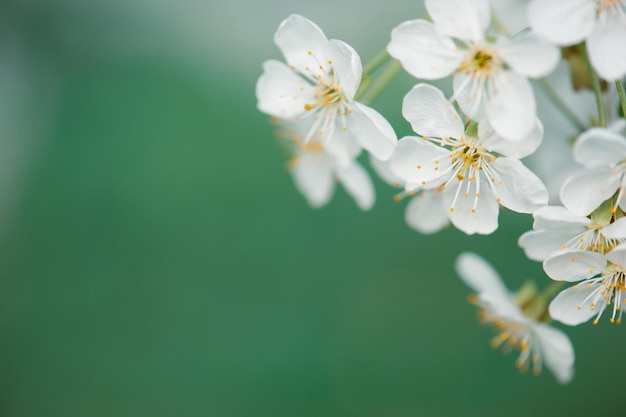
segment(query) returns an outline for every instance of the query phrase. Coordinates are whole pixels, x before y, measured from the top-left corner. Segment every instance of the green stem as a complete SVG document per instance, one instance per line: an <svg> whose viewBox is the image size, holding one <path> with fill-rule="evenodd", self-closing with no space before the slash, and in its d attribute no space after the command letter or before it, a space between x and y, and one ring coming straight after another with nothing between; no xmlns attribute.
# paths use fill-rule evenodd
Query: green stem
<svg viewBox="0 0 626 417"><path fill-rule="evenodd" d="M606 116L603 102L602 97L602 93L599 79L596 73L592 67L584 44L578 44L578 49L585 62L587 70L591 79L592 84L595 95L597 107L598 108L599 124L602 127L606 127Z"/></svg>
<svg viewBox="0 0 626 417"><path fill-rule="evenodd" d="M578 130L582 132L586 129L585 125L581 122L572 110L564 103L545 78L537 80L539 86L554 105Z"/></svg>
<svg viewBox="0 0 626 417"><path fill-rule="evenodd" d="M624 88L622 84L619 80L616 80L616 85L620 99L623 117L626 118L626 94Z"/></svg>
<svg viewBox="0 0 626 417"><path fill-rule="evenodd" d="M369 105L393 80L401 70L402 68L401 64L397 61L393 61L387 65L381 73L378 78L374 80L366 90L363 90L354 98L364 104Z"/></svg>
<svg viewBox="0 0 626 417"><path fill-rule="evenodd" d="M566 286L566 282L558 281L554 281L547 287L541 292L540 297L549 303L554 296L558 293Z"/></svg>
<svg viewBox="0 0 626 417"><path fill-rule="evenodd" d="M383 50L377 55L364 67L363 72L363 77L371 75L375 71L389 59L391 59L387 51Z"/></svg>

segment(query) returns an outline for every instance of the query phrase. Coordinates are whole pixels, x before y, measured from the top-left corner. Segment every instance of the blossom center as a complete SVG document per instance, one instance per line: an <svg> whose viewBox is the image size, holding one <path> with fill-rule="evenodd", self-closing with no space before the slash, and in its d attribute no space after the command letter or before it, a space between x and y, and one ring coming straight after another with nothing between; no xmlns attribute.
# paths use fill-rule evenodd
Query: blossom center
<svg viewBox="0 0 626 417"><path fill-rule="evenodd" d="M496 51L485 45L476 45L467 51L463 61L458 69L461 71L477 77L488 77L492 75L494 71L501 67L501 61L497 55Z"/></svg>

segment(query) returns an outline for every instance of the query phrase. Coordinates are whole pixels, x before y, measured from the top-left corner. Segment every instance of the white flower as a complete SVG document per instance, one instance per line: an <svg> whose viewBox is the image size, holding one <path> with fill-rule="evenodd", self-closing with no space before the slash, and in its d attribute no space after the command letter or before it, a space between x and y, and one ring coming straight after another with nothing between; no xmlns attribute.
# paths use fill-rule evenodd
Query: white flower
<svg viewBox="0 0 626 417"><path fill-rule="evenodd" d="M598 322L605 310L612 310L610 321L620 323L623 311L622 306L626 303L624 299L626 295L626 245L622 244L603 255L595 252L567 249L544 261L543 267L548 276L555 280L572 282L581 281L576 285L562 291L551 303L549 308L550 314L553 318L567 325L577 325L586 321L595 316L594 325Z"/></svg>
<svg viewBox="0 0 626 417"><path fill-rule="evenodd" d="M307 131L306 125L295 124L293 125L283 125L280 132L285 146L291 158L288 165L297 189L304 195L310 205L315 208L323 206L328 203L333 194L336 182L341 183L346 191L355 201L361 210L370 210L375 201L375 194L372 182L367 172L355 159L359 154L361 150L355 139L344 133L338 133L338 137L325 146L316 139L312 139L304 144L303 137L297 130Z"/></svg>
<svg viewBox="0 0 626 417"><path fill-rule="evenodd" d="M524 250L527 257L534 260L543 261L554 253L567 248L601 252L616 246L626 240L626 216L611 223L611 219L589 218L572 214L565 207L557 206L546 206L533 213L534 221L533 230L525 233L520 237L518 243Z"/></svg>
<svg viewBox="0 0 626 417"><path fill-rule="evenodd" d="M304 138L305 144L314 138L320 143L327 144L332 141L337 130L343 130L354 136L362 147L381 159L387 159L392 152L397 139L392 127L378 111L353 100L360 84L362 69L360 58L353 48L339 40L328 40L319 27L309 20L299 15L292 15L282 22L274 37L275 42L282 52L289 66L281 62L273 60L266 61L263 65L264 71L256 85L256 94L260 111L281 119L290 121L313 120L309 125L309 129Z"/></svg>
<svg viewBox="0 0 626 417"><path fill-rule="evenodd" d="M535 126L536 104L531 84L526 77L543 77L553 70L559 59L559 53L556 48L535 38L531 32L520 33L510 38L500 36L494 39L485 35L490 21L490 10L487 0L459 0L449 1L425 0L425 6L434 23L423 20L406 21L393 30L388 48L390 55L399 60L407 72L420 79L438 79L454 74L453 84L454 96L465 114L476 119L486 117L495 130L503 137L509 140L520 141L530 134Z"/></svg>
<svg viewBox="0 0 626 417"><path fill-rule="evenodd" d="M610 198L617 192L616 206L619 205L623 210L626 206L624 198L624 187L626 183L626 137L613 131L623 128L624 120L614 123L614 129L600 128L591 128L580 135L573 148L573 156L575 161L584 166L569 177L562 186L560 195L562 203L574 214L584 216L589 214L604 201Z"/></svg>
<svg viewBox="0 0 626 417"><path fill-rule="evenodd" d="M540 179L524 166L518 159L532 153L539 145L542 139L542 129L539 121L535 120L535 128L527 138L520 142L505 141L493 132L488 122L480 122L474 132L464 132L464 126L458 114L437 88L424 84L417 84L405 97L403 103L403 115L411 124L414 131L423 137L406 137L400 140L390 160L390 167L393 173L402 179L408 192L420 188L441 190L444 203L448 209L448 216L456 227L468 234L491 234L498 226L499 204L516 212L530 213L547 204L547 191Z"/></svg>
<svg viewBox="0 0 626 417"><path fill-rule="evenodd" d="M586 40L587 47L591 63L600 76L607 80L616 80L626 75L626 55L623 51L626 44L626 0L530 0L528 8L528 14L529 22L535 33L549 41L562 46L573 45Z"/></svg>
<svg viewBox="0 0 626 417"><path fill-rule="evenodd" d="M540 321L535 316L544 316L545 304L541 305L541 300L532 298L523 300L525 308L520 308L502 282L497 272L485 261L478 255L471 253L462 253L456 261L456 269L462 280L478 294L469 300L481 308L481 320L495 326L499 333L492 341L492 346L497 347L506 342L510 347L517 346L521 352L516 362L519 369L523 371L529 368L532 361L533 371L537 374L541 372L542 364L552 372L558 381L563 384L569 382L573 376L574 353L572 344L569 339L563 332Z"/></svg>
<svg viewBox="0 0 626 417"><path fill-rule="evenodd" d="M439 231L449 225L447 210L442 198L442 192L438 190L422 190L418 189L414 191L405 191L396 195L394 199L399 202L405 197L411 198L405 210L405 222L413 229L424 234L431 234ZM370 161L372 166L376 172L384 181L393 186L405 188L403 180L394 174L389 167L389 161L382 161L378 160L374 157L370 157Z"/></svg>

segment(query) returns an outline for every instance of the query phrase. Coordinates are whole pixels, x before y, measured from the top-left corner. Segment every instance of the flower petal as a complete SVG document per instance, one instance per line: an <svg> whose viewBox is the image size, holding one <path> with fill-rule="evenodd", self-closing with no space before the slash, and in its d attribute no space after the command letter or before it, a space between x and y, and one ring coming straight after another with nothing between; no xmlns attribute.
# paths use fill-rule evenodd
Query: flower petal
<svg viewBox="0 0 626 417"><path fill-rule="evenodd" d="M372 108L358 102L354 102L353 111L349 118L349 124L348 129L355 137L362 147L379 159L384 160L388 159L392 154L397 142L397 137L393 129L387 120L382 115Z"/></svg>
<svg viewBox="0 0 626 417"><path fill-rule="evenodd" d="M591 304L593 297L589 297L591 293L597 291L602 284L598 282L587 287L586 285L575 286L564 290L553 299L549 306L549 312L551 317L567 325L574 326L585 322L595 315L603 306L604 301L601 299L593 310Z"/></svg>
<svg viewBox="0 0 626 417"><path fill-rule="evenodd" d="M548 203L548 193L546 188L541 180L518 160L505 157L498 157L490 166L496 174L493 183L496 191L496 195L500 198L500 203L505 207L511 210L522 213L530 213L544 206Z"/></svg>
<svg viewBox="0 0 626 417"><path fill-rule="evenodd" d="M575 356L573 346L570 340L566 334L560 330L542 323L537 323L534 328L534 332L538 337L544 364L554 375L559 383L565 384L571 381L574 375L574 364Z"/></svg>
<svg viewBox="0 0 626 417"><path fill-rule="evenodd" d="M375 194L373 184L366 170L361 165L354 161L353 163L345 167L337 169L336 173L338 178L345 189L354 199L360 209L366 211L373 207L375 200Z"/></svg>
<svg viewBox="0 0 626 417"><path fill-rule="evenodd" d="M621 266L626 268L626 244L622 243L604 255L608 260Z"/></svg>
<svg viewBox="0 0 626 417"><path fill-rule="evenodd" d="M587 40L587 46L591 63L600 77L608 81L613 81L622 78L626 73L626 54L616 51L623 51L626 40L626 14L624 10L624 3L613 7L621 7L621 13L614 10L605 12L596 25L594 30Z"/></svg>
<svg viewBox="0 0 626 417"><path fill-rule="evenodd" d="M443 191L443 198L446 209L450 210L448 214L451 221L455 227L467 234L489 234L495 231L498 225L499 206L493 191L484 183L479 194L475 188L478 181L471 181L468 186L467 177L455 187L450 186Z"/></svg>
<svg viewBox="0 0 626 417"><path fill-rule="evenodd" d="M360 84L362 76L362 66L360 58L356 51L349 45L342 41L333 39L328 42L328 54L336 80L336 84L339 85L348 101L352 101Z"/></svg>
<svg viewBox="0 0 626 417"><path fill-rule="evenodd" d="M335 128L333 132L331 141L330 139L324 149L327 154L332 155L335 159L334 161L336 166L346 166L352 163L357 156L361 153L362 149L355 137L348 132L338 128ZM306 119L299 122L302 123L306 121Z"/></svg>
<svg viewBox="0 0 626 417"><path fill-rule="evenodd" d="M569 230L532 230L521 235L518 241L518 245L524 249L524 253L529 259L537 261L543 261L552 255L563 249L563 245L577 235Z"/></svg>
<svg viewBox="0 0 626 417"><path fill-rule="evenodd" d="M464 72L458 72L453 78L453 96L459 105L463 113L470 118L477 120L482 120L486 119L484 105L487 82L489 80L481 77L476 77L471 74Z"/></svg>
<svg viewBox="0 0 626 417"><path fill-rule="evenodd" d="M592 169L580 170L571 175L564 183L560 191L560 197L562 202L568 210L577 215L585 216L591 213L595 209L604 201L613 195L620 185L620 172L606 168Z"/></svg>
<svg viewBox="0 0 626 417"><path fill-rule="evenodd" d="M438 160L447 167L450 165L449 151L421 138L413 137L405 137L400 140L394 152L389 161L391 172L400 178L406 183L419 184L426 185L430 182L436 180L445 169L433 170L440 164L435 164L434 160Z"/></svg>
<svg viewBox="0 0 626 417"><path fill-rule="evenodd" d="M543 266L544 270L549 277L555 280L573 282L589 278L601 273L606 267L606 259L601 254L594 252L575 249L564 249L554 256L544 261Z"/></svg>
<svg viewBox="0 0 626 417"><path fill-rule="evenodd" d="M439 35L432 23L422 20L413 20L402 23L391 31L391 41L387 48L390 55L399 61L408 73L417 78L433 80L448 76L459 66L463 56L451 39Z"/></svg>
<svg viewBox="0 0 626 417"><path fill-rule="evenodd" d="M535 119L535 126L525 138L520 141L514 141L506 140L497 134L487 119L479 121L479 137L482 144L488 150L497 152L505 156L516 159L524 158L534 153L542 143L544 130L542 124L538 118Z"/></svg>
<svg viewBox="0 0 626 417"><path fill-rule="evenodd" d="M594 27L596 18L595 2L586 0L531 0L528 5L528 18L531 27L536 34L545 39L558 45L572 45L580 42L588 37L591 33Z"/></svg>
<svg viewBox="0 0 626 417"><path fill-rule="evenodd" d="M327 204L332 196L334 189L334 181L331 166L325 159L324 155L320 153L304 153L296 160L291 172L297 189L304 195L308 202L312 207L317 208Z"/></svg>
<svg viewBox="0 0 626 417"><path fill-rule="evenodd" d="M464 252L459 255L455 262L455 268L457 273L464 282L478 294L489 294L494 298L510 299L510 293L504 285L497 271L487 262L477 254L469 252Z"/></svg>
<svg viewBox="0 0 626 417"><path fill-rule="evenodd" d="M516 36L509 38L500 38L496 45L497 51L506 63L516 72L523 75L534 78L544 77L553 71L556 67L560 59L561 54L559 49L539 39L531 32L523 32Z"/></svg>
<svg viewBox="0 0 626 417"><path fill-rule="evenodd" d="M425 190L415 197L411 199L405 210L405 219L407 224L412 228L424 234L431 234L437 232L449 224L447 211L442 202L442 193L438 191Z"/></svg>
<svg viewBox="0 0 626 417"><path fill-rule="evenodd" d="M290 66L294 66L296 70L302 73L310 72L304 68L318 69L319 65L324 64L328 61L327 52L327 47L328 41L322 30L314 23L308 19L300 15L292 14L282 22L274 36L274 41L281 51L285 59Z"/></svg>
<svg viewBox="0 0 626 417"><path fill-rule="evenodd" d="M506 139L515 141L524 140L536 126L536 105L533 90L527 79L511 71L503 70L492 78L485 103L485 110L491 124L500 135Z"/></svg>
<svg viewBox="0 0 626 417"><path fill-rule="evenodd" d="M449 138L447 137L460 138L463 136L464 128L463 123L451 104L439 89L430 85L424 84L418 84L411 89L406 95L403 100L402 113L404 117L411 125L414 131L419 134L428 137Z"/></svg>
<svg viewBox="0 0 626 417"><path fill-rule="evenodd" d="M584 232L586 228L591 222L587 217L575 215L564 207L560 206L546 206L534 212L533 215L534 220L533 227L535 229L562 230L564 229L569 230L573 233L577 233Z"/></svg>
<svg viewBox="0 0 626 417"><path fill-rule="evenodd" d="M588 168L599 168L618 163L626 158L626 139L620 135L605 128L590 128L580 135L575 144L573 150L573 157L576 162Z"/></svg>
<svg viewBox="0 0 626 417"><path fill-rule="evenodd" d="M290 119L306 112L304 109L305 104L314 101L314 92L312 86L306 81L283 63L275 60L271 60L263 63L264 72L258 80L256 86L257 108L262 112L283 119Z"/></svg>
<svg viewBox="0 0 626 417"><path fill-rule="evenodd" d="M489 5L487 0L448 0L444 2L437 0L425 0L425 6L439 33L448 36L454 37L461 40L478 42L484 38L484 34L490 23L491 18Z"/></svg>
<svg viewBox="0 0 626 417"><path fill-rule="evenodd" d="M608 239L626 239L626 217L622 217L613 223L603 228L601 232L604 237Z"/></svg>

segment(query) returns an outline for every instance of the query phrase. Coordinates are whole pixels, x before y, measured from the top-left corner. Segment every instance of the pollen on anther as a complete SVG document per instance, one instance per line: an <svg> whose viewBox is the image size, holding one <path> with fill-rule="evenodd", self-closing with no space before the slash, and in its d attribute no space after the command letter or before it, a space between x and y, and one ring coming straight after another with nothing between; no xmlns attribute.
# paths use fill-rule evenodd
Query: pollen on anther
<svg viewBox="0 0 626 417"><path fill-rule="evenodd" d="M454 209L452 206L449 210L451 211L449 212L453 212L454 210Z"/></svg>
<svg viewBox="0 0 626 417"><path fill-rule="evenodd" d="M312 51L310 50L306 53L308 53L308 55L312 55Z"/></svg>
<svg viewBox="0 0 626 417"><path fill-rule="evenodd" d="M426 136L422 136L423 141L424 140L428 140L428 137Z"/></svg>
<svg viewBox="0 0 626 417"><path fill-rule="evenodd" d="M421 182L423 186L424 185L426 184L426 181L423 181Z"/></svg>
<svg viewBox="0 0 626 417"><path fill-rule="evenodd" d="M421 169L421 165L417 165L417 169Z"/></svg>
<svg viewBox="0 0 626 417"><path fill-rule="evenodd" d="M583 308L581 306L577 306L577 310L581 310Z"/></svg>
<svg viewBox="0 0 626 417"><path fill-rule="evenodd" d="M331 65L333 64L332 60L328 60L328 64Z"/></svg>
<svg viewBox="0 0 626 417"><path fill-rule="evenodd" d="M296 68L294 67L296 66L292 65L289 67L293 70Z"/></svg>
<svg viewBox="0 0 626 417"><path fill-rule="evenodd" d="M477 212L476 211L476 210L472 208L471 211L473 213Z"/></svg>
<svg viewBox="0 0 626 417"><path fill-rule="evenodd" d="M399 194L395 194L393 198L395 202L400 202L402 200L402 196Z"/></svg>

